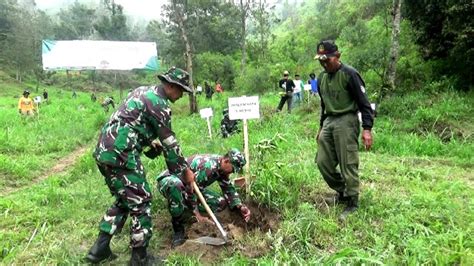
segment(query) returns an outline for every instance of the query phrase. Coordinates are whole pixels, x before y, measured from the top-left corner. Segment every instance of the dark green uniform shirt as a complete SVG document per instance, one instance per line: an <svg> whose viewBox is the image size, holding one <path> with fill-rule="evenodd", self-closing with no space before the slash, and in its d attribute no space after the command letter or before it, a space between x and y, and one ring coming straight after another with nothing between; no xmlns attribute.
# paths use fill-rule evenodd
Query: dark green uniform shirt
<svg viewBox="0 0 474 266"><path fill-rule="evenodd" d="M347 113L360 111L362 115L362 127L365 129L371 129L373 125L373 111L365 91L365 84L358 72L353 68L347 65L341 64L340 68L334 73L321 72L318 79L319 94L321 98L321 115L320 126L322 127L324 119L328 116L335 116Z"/></svg>

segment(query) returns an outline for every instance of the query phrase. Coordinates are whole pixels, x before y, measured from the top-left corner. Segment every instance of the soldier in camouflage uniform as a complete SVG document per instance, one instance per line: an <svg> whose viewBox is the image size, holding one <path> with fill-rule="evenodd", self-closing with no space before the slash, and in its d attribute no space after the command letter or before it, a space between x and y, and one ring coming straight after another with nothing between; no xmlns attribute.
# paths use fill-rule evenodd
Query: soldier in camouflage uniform
<svg viewBox="0 0 474 266"><path fill-rule="evenodd" d="M236 190L229 177L231 173L239 172L246 163L244 156L236 149L232 149L223 156L217 155L195 155L186 159L189 164L196 177L196 182L212 211L217 212L222 211L228 205L231 210L239 210L243 219L248 222L251 214L249 209L242 203ZM172 243L173 248L185 242L184 217L185 210L193 211L196 215L201 211L205 211L203 207L197 204L197 199L195 194L189 194L186 189L186 185L176 176L167 171L163 171L157 178L158 189L163 196L167 199L169 211L172 217L172 224L174 233ZM217 180L224 196L219 193L206 189Z"/></svg>
<svg viewBox="0 0 474 266"><path fill-rule="evenodd" d="M93 155L111 193L115 197L115 201L107 211L99 225L100 233L98 239L90 250L86 258L90 262L96 263L114 256L111 251L109 246L112 236L122 228L128 216L131 216L131 242L132 252L131 265L144 265L151 264L154 260L153 256L147 254L146 249L152 236L151 203L151 189L146 179L144 170L140 157L141 152L146 148L151 148L145 155L154 158L163 153L169 172L176 176L186 184L192 184L194 176L182 154L180 147L171 128L171 111L169 102L173 102L182 97L184 91L192 92L188 85L189 79L188 73L178 68L172 68L166 73L157 76L162 81L159 86L139 87L133 91L112 115L110 119L103 127L95 150ZM156 145L156 140L161 141L161 146Z"/></svg>

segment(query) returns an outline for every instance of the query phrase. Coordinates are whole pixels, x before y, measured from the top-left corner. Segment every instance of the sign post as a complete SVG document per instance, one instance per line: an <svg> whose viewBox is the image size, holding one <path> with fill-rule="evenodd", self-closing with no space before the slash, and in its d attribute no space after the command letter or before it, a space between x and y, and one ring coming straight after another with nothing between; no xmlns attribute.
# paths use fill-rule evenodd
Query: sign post
<svg viewBox="0 0 474 266"><path fill-rule="evenodd" d="M247 119L256 119L260 118L259 105L259 100L258 96L244 96L240 97L228 98L229 116L230 120L234 120L243 119L244 144L244 148L245 158L247 162L245 166L245 176L248 177L250 172L250 160L248 139L248 126Z"/></svg>
<svg viewBox="0 0 474 266"><path fill-rule="evenodd" d="M213 115L213 113L212 108L203 108L205 109L201 109L200 112L201 118L202 118L206 119L208 128L209 138L212 139L212 133L210 121L210 117L214 116Z"/></svg>
<svg viewBox="0 0 474 266"><path fill-rule="evenodd" d="M37 96L33 98L34 102L34 104L35 102L37 107L37 111L38 119L39 119L40 110L40 106L41 100L42 102L41 96Z"/></svg>

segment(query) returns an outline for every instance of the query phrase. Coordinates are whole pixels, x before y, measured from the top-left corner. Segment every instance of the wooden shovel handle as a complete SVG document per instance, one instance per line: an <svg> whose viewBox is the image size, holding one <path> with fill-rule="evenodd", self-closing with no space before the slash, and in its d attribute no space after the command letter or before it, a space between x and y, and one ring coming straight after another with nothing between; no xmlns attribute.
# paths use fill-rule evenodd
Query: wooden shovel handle
<svg viewBox="0 0 474 266"><path fill-rule="evenodd" d="M192 183L194 190L209 216L210 216L218 228L223 237L226 242L227 240L227 233L226 233L214 214L208 205L199 188L195 182Z"/></svg>

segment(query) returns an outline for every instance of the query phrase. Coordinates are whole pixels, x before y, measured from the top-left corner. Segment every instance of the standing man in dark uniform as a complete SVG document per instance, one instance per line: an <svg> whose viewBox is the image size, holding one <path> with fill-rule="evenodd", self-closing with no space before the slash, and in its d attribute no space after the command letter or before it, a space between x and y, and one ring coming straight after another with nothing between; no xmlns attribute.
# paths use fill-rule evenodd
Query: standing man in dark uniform
<svg viewBox="0 0 474 266"><path fill-rule="evenodd" d="M319 43L316 57L325 70L318 77L319 94L321 99L321 111L320 128L317 134L318 150L316 157L316 162L323 177L329 186L338 193L335 197L326 199L326 202L333 204L345 204L346 207L339 219L344 221L347 216L358 208L358 203L360 188L358 171L359 163L358 151L360 128L357 112L362 112L362 139L365 149L369 150L372 145L372 138L371 129L373 125L373 113L365 89L365 84L358 72L350 66L343 64L340 60L340 53L334 41L327 40ZM340 171L335 168L339 165Z"/></svg>
<svg viewBox="0 0 474 266"><path fill-rule="evenodd" d="M293 80L289 79L289 72L285 70L283 74L283 78L279 81L279 88L283 90L283 92L281 92L281 98L278 106L277 109L278 112L281 111L286 101L287 102L288 112L289 113L291 113L293 91L295 87Z"/></svg>
<svg viewBox="0 0 474 266"><path fill-rule="evenodd" d="M189 87L189 74L178 68L172 68L166 73L157 76L162 81L159 86L140 87L131 92L125 100L112 115L110 119L102 128L98 143L93 155L111 193L115 197L115 201L107 211L99 225L100 234L97 240L89 252L86 258L89 262L96 263L114 257L109 246L112 236L122 228L128 216L131 217L131 230L130 244L132 248L132 256L129 265L148 265L153 263L154 257L147 254L147 247L152 236L151 201L152 197L150 186L146 179L143 165L140 159L140 154L144 148L151 148L144 154L153 159L163 153L169 172L174 174L186 184L191 184L194 180L194 175L182 154L180 146L171 127L171 111L169 102L174 102L183 96L183 92L193 92ZM158 139L161 144L156 145Z"/></svg>

